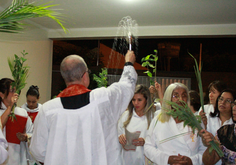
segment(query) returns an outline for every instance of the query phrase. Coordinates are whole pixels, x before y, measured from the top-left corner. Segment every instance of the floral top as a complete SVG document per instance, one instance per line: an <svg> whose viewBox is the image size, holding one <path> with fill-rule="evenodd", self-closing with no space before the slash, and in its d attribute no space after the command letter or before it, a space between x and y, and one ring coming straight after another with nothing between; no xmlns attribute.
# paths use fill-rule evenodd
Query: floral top
<svg viewBox="0 0 236 165"><path fill-rule="evenodd" d="M222 159L222 165L235 165L236 163L236 125L234 124L230 124L232 125L226 125L220 128L217 132L217 136L219 140L222 145L221 147L223 152L224 152L224 156L220 159Z"/></svg>

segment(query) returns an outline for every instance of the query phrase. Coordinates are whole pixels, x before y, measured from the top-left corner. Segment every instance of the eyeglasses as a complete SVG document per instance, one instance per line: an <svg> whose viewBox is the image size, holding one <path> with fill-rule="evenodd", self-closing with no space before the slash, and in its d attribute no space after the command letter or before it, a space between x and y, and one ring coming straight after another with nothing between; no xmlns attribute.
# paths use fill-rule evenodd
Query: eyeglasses
<svg viewBox="0 0 236 165"><path fill-rule="evenodd" d="M226 102L226 104L231 104L233 101L229 99L225 99L222 97L221 96L218 100L218 102Z"/></svg>
<svg viewBox="0 0 236 165"><path fill-rule="evenodd" d="M89 69L83 73L81 77L82 78L87 71L89 75L91 72L91 70Z"/></svg>
<svg viewBox="0 0 236 165"><path fill-rule="evenodd" d="M176 99L180 99L180 97L178 93L174 93L172 97ZM187 99L188 98L187 94L182 94L181 97L183 99Z"/></svg>
<svg viewBox="0 0 236 165"><path fill-rule="evenodd" d="M236 101L235 101L231 103L231 107L233 108L236 104Z"/></svg>

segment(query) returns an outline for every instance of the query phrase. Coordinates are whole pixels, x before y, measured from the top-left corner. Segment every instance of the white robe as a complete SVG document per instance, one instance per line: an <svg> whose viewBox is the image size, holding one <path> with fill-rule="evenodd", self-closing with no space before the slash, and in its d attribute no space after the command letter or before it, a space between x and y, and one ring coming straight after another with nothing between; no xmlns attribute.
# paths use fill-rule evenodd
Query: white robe
<svg viewBox="0 0 236 165"><path fill-rule="evenodd" d="M34 109L29 109L27 103L24 104L20 107L24 109L28 112L32 112L30 113L37 112L38 112L42 105L43 104L38 103L36 108Z"/></svg>
<svg viewBox="0 0 236 165"><path fill-rule="evenodd" d="M204 105L204 111L206 114L210 114L212 112L213 113L214 112L214 108L213 104L208 104ZM200 106L199 111L197 111L198 113L199 116L201 109L202 111L202 106L201 108Z"/></svg>
<svg viewBox="0 0 236 165"><path fill-rule="evenodd" d="M0 164L2 164L8 157L8 153L6 149L8 146L8 144L2 132L1 118L0 120L0 130L1 128L0 133Z"/></svg>
<svg viewBox="0 0 236 165"><path fill-rule="evenodd" d="M8 150L9 156L6 162L4 162L4 164L11 165L26 165L27 163L27 159L28 155L27 150L27 142L20 142L20 144L10 143L8 143ZM33 129L33 125L31 120L28 116L27 112L24 109L17 107L15 109L15 114L22 116L27 117L26 130L27 135L31 136L32 134ZM0 111L0 115L2 115L5 111L7 109L5 105L2 102L2 108ZM6 131L4 126L3 131L4 136L6 136Z"/></svg>
<svg viewBox="0 0 236 165"><path fill-rule="evenodd" d="M118 83L114 83L107 88L100 88L90 91L90 103L82 108L70 110L64 109L59 97L44 103L35 120L35 127L31 142L30 149L35 158L46 165L54 165L58 164L67 165L112 165L121 164L120 157L120 153L117 129L117 123L120 116L124 112L133 96L137 78L137 74L133 67L134 66L125 66L121 78Z"/></svg>
<svg viewBox="0 0 236 165"><path fill-rule="evenodd" d="M167 138L172 137L181 133L191 131L191 128L187 126L183 128L183 122L176 124L175 120L171 117L169 121L164 123L157 121L157 117L155 117L152 121L148 131L147 136L145 141L144 150L146 157L156 164L160 165L164 165L168 164L168 162L169 156L174 155L178 156L178 154L182 155L187 156L192 160L193 165L198 165L202 164L202 155L206 149L206 148L202 143L201 138L197 135L197 131L195 131L195 134L189 134L175 138L166 142L162 143L160 142L163 140Z"/></svg>
<svg viewBox="0 0 236 165"><path fill-rule="evenodd" d="M135 151L134 152L133 150L127 151L123 149L122 150L123 165L144 165L145 163L144 149L143 146L137 146ZM129 132L133 132L140 131L141 133L139 137L142 137L144 140L146 137L148 123L147 119L145 115L141 117L136 114L135 110L133 110L133 114L129 124L128 123L127 129ZM120 134L125 134L125 128L123 127L124 123L127 119L129 114L129 111L125 111L121 117L118 123L118 136L122 135Z"/></svg>
<svg viewBox="0 0 236 165"><path fill-rule="evenodd" d="M233 122L232 118L231 118L223 123L223 125L222 124L222 123L219 117L211 117L210 115L206 115L207 119L207 131L211 133L215 136L217 132L217 131L220 127L228 124L233 124ZM222 163L222 161L220 160L214 165L221 165Z"/></svg>

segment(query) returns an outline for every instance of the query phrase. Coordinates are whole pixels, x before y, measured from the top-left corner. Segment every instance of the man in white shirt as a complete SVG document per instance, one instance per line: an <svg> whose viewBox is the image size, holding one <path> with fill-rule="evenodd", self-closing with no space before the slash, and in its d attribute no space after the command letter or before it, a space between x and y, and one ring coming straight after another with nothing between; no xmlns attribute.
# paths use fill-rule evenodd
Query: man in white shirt
<svg viewBox="0 0 236 165"><path fill-rule="evenodd" d="M114 83L107 88L102 87L91 91L87 88L90 82L89 77L89 71L82 57L75 55L68 56L61 62L61 74L65 81L67 88L60 93L58 97L45 103L40 110L40 111L35 120L35 127L31 142L30 149L35 158L46 165L62 164L63 165L90 165L94 164L99 165L111 165L120 164L119 142L117 132L117 122L121 114L124 112L133 96L137 78L137 74L133 66L136 57L132 51L128 51L125 57L125 66L119 82Z"/></svg>

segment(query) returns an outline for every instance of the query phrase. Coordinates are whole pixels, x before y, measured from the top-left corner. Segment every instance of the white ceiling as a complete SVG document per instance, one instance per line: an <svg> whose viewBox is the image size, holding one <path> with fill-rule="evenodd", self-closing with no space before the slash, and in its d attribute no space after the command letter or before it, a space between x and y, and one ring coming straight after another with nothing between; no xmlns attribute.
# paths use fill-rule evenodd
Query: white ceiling
<svg viewBox="0 0 236 165"><path fill-rule="evenodd" d="M236 0L54 0L51 4L61 4L54 9L62 9L57 12L62 13L63 19L65 21L64 25L69 31L69 33L63 33L63 32L58 24L48 18L35 18L30 20L30 23L32 23L36 26L47 30L49 38L68 38L91 37L108 37L114 36L120 20L126 16L131 16L138 24L139 36L166 36L213 35L236 35ZM11 2L10 0L0 0L0 10L6 8ZM50 1L48 0L44 0L39 2L42 3Z"/></svg>

